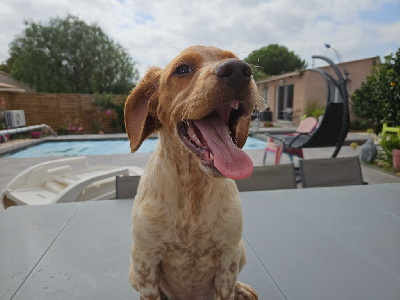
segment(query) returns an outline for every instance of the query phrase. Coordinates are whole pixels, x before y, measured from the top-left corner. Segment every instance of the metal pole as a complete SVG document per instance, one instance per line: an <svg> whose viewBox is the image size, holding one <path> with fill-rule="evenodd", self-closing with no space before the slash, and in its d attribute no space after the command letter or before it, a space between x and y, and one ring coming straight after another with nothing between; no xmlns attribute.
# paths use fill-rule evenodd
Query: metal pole
<svg viewBox="0 0 400 300"><path fill-rule="evenodd" d="M51 127L45 124L40 124L42 125L37 125L24 127L18 128L9 129L1 130L0 132L0 136L2 136L5 142L6 140L7 142L6 134L14 134L24 132L31 131L44 128L48 128L53 136L57 136L57 134L53 131Z"/></svg>
<svg viewBox="0 0 400 300"><path fill-rule="evenodd" d="M339 92L343 100L343 118L341 132L334 152L332 157L336 157L340 150L345 138L346 138L350 120L348 103L347 82L347 78L348 72L345 73L346 79L342 76L342 74L340 70L334 62L325 56L313 55L312 57L313 59L318 58L326 61L331 66L335 73L338 78L337 82L332 76L331 79L338 88L339 88Z"/></svg>

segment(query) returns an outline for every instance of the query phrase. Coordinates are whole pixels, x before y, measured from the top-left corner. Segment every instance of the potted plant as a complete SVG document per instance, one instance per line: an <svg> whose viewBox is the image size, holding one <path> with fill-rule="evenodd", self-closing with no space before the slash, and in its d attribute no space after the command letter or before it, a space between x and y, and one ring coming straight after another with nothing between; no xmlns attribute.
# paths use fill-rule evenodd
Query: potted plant
<svg viewBox="0 0 400 300"><path fill-rule="evenodd" d="M60 126L57 131L57 134L60 135L67 135L68 133L68 128L65 126Z"/></svg>
<svg viewBox="0 0 400 300"><path fill-rule="evenodd" d="M387 134L385 133L382 137L381 142L381 146L387 158L387 161L392 164L394 169L396 170L400 170L400 136L396 134Z"/></svg>
<svg viewBox="0 0 400 300"><path fill-rule="evenodd" d="M0 143L8 141L10 138L10 134L4 134L0 135ZM4 125L5 124L0 123L0 131L4 130L5 129L6 129Z"/></svg>

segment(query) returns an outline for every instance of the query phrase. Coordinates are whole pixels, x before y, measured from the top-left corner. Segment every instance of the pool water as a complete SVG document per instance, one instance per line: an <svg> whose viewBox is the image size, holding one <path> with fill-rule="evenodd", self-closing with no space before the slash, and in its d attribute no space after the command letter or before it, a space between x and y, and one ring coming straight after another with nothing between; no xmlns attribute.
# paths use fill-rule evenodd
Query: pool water
<svg viewBox="0 0 400 300"><path fill-rule="evenodd" d="M130 146L128 140L115 140L93 141L84 140L80 141L71 141L47 142L10 154L3 157L17 158L38 157L76 156L122 154L130 153ZM264 149L266 142L250 137L249 136L243 149L248 150ZM158 139L147 139L142 144L140 148L135 152L140 153L151 153L155 150Z"/></svg>

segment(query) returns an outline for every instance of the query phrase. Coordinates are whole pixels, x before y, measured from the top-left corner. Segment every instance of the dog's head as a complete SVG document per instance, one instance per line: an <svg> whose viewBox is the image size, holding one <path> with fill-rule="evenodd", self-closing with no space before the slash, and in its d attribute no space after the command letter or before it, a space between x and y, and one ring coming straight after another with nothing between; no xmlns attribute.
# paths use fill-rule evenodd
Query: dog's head
<svg viewBox="0 0 400 300"><path fill-rule="evenodd" d="M213 47L194 46L185 50L168 64L164 69L156 68L151 68L142 80L132 92L128 98L125 107L125 122L132 152L136 151L144 140L153 132L163 127L172 137L178 137L176 143L183 143L185 151L189 151L195 153L203 165L217 173L233 179L242 179L251 175L253 168L252 161L241 149L246 142L250 121L250 115L254 108L257 98L257 90L252 75L250 66L230 52Z"/></svg>

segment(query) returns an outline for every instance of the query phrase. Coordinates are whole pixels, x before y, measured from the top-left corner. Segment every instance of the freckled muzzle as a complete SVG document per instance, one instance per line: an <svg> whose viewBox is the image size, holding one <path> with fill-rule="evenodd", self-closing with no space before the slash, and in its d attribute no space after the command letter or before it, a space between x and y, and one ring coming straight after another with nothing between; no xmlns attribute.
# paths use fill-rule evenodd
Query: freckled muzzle
<svg viewBox="0 0 400 300"><path fill-rule="evenodd" d="M237 100L227 100L221 99L222 104L209 114L201 119L187 119L179 122L177 126L179 135L181 139L188 149L195 153L200 159L203 165L232 179L243 179L249 177L253 171L253 165L251 160L245 152L237 147L237 126L241 117L249 112L248 104ZM215 72L217 84L222 88L232 90L236 96L250 84L252 74L250 66L245 62L238 59L230 59L223 62L216 67Z"/></svg>
<svg viewBox="0 0 400 300"><path fill-rule="evenodd" d="M188 149L195 153L200 159L204 166L218 172L231 179L243 179L249 177L253 171L253 164L251 160L245 152L237 147L236 134L236 127L240 118L245 110L244 105L239 103L239 101L232 101L223 104L210 114L199 120L185 120L178 123L178 132L181 139Z"/></svg>

